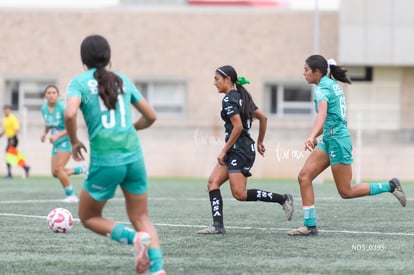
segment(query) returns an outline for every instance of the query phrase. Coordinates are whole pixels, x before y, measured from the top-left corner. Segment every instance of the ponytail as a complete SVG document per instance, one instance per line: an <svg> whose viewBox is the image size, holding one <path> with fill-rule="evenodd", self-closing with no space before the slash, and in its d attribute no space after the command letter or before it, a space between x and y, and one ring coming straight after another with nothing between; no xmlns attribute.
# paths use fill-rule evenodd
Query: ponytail
<svg viewBox="0 0 414 275"><path fill-rule="evenodd" d="M257 107L252 98L249 92L240 84L236 81L235 85L236 85L237 90L240 92L241 98L243 102L240 113L243 119L253 119L254 117L254 113L257 108Z"/></svg>
<svg viewBox="0 0 414 275"><path fill-rule="evenodd" d="M109 110L116 109L116 105L118 98L118 93L123 93L123 83L119 76L118 76L112 72L108 71L103 67L98 67L94 73L94 77L98 82L98 92L105 105Z"/></svg>
<svg viewBox="0 0 414 275"><path fill-rule="evenodd" d="M329 77L334 79L345 83L352 84L351 80L350 80L346 74L347 70L337 65L329 64L328 65L329 69L329 73L328 75Z"/></svg>
<svg viewBox="0 0 414 275"><path fill-rule="evenodd" d="M111 51L108 41L102 35L89 35L81 42L81 58L83 63L89 68L95 68L94 77L98 82L98 92L105 105L109 110L116 109L116 105L118 96L118 93L123 93L123 83L119 76L110 71L106 70L105 67L110 63Z"/></svg>

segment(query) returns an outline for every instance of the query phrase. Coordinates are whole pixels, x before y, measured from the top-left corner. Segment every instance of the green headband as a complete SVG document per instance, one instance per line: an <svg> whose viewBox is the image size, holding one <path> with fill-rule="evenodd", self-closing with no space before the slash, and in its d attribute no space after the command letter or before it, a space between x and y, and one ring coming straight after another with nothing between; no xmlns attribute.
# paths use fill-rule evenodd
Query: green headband
<svg viewBox="0 0 414 275"><path fill-rule="evenodd" d="M248 80L244 77L238 77L236 81L237 84L241 85L250 84L250 81Z"/></svg>

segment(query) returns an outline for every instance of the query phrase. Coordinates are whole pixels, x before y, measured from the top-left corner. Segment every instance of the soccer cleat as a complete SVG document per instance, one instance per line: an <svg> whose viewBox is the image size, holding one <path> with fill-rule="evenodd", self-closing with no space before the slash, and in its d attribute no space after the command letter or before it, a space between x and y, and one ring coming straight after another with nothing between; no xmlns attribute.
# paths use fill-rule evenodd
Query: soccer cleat
<svg viewBox="0 0 414 275"><path fill-rule="evenodd" d="M225 234L226 232L224 228L225 227L219 227L212 225L211 225L206 228L198 231L197 230L197 234Z"/></svg>
<svg viewBox="0 0 414 275"><path fill-rule="evenodd" d="M151 273L149 274L154 275L166 275L166 271L162 270L159 271Z"/></svg>
<svg viewBox="0 0 414 275"><path fill-rule="evenodd" d="M288 232L288 235L295 236L316 236L318 235L318 231L316 227L310 227L305 226L294 229L293 229Z"/></svg>
<svg viewBox="0 0 414 275"><path fill-rule="evenodd" d="M149 261L148 252L148 248L151 240L151 236L148 233L144 232L136 232L136 234L134 240L134 247L133 251L135 256L137 260L136 268L136 272L140 274L145 272L148 270L150 262Z"/></svg>
<svg viewBox="0 0 414 275"><path fill-rule="evenodd" d="M288 221L290 221L292 218L294 211L293 200L293 196L290 194L285 194L286 199L282 206L282 207L284 211Z"/></svg>
<svg viewBox="0 0 414 275"><path fill-rule="evenodd" d="M75 195L69 195L71 196L67 196L64 200L63 198L62 202L69 203L78 203L79 201L78 197Z"/></svg>
<svg viewBox="0 0 414 275"><path fill-rule="evenodd" d="M403 190L399 180L398 178L392 178L389 182L391 186L392 193L398 200L403 207L407 206L406 205L406 196Z"/></svg>

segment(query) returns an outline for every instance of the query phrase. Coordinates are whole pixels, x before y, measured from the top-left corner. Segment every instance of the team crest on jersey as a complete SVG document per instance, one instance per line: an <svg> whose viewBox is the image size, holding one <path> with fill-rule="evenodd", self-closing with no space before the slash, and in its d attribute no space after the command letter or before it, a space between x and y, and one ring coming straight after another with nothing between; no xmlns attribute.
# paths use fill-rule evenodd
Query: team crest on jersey
<svg viewBox="0 0 414 275"><path fill-rule="evenodd" d="M229 163L233 166L237 166L238 164L236 159L234 159Z"/></svg>
<svg viewBox="0 0 414 275"><path fill-rule="evenodd" d="M92 79L90 80L89 80L87 84L90 90L91 94L98 94L98 84L97 80L93 79Z"/></svg>

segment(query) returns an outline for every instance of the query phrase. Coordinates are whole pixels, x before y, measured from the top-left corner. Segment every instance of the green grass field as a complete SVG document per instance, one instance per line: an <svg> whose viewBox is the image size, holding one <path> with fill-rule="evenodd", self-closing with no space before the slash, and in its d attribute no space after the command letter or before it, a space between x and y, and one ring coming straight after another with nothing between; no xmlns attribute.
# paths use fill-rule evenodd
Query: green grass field
<svg viewBox="0 0 414 275"><path fill-rule="evenodd" d="M196 231L211 223L210 209L206 187L206 179L150 179L150 217L158 230L164 255L165 268L169 275L198 274L352 274L414 274L414 246L413 203L414 183L402 183L408 198L407 207L403 209L391 194L348 200L341 200L333 183L315 185L317 213L320 235L316 237L293 237L286 235L289 229L302 225L303 216L298 185L294 182L251 179L248 186L281 193L290 192L294 194L296 211L292 220L287 222L280 205L257 202L238 202L232 199L227 183L222 189L224 200L224 215L227 235L197 235ZM122 245L84 229L77 219L71 232L64 234L54 233L47 228L46 217L50 210L57 207L66 207L77 218L77 205L61 203L63 192L57 180L47 177L34 177L29 179L0 180L0 274L134 274L135 263L130 246ZM127 223L122 197L119 191L116 197L107 204L104 214L117 221ZM78 193L82 177L73 177L72 182Z"/></svg>

